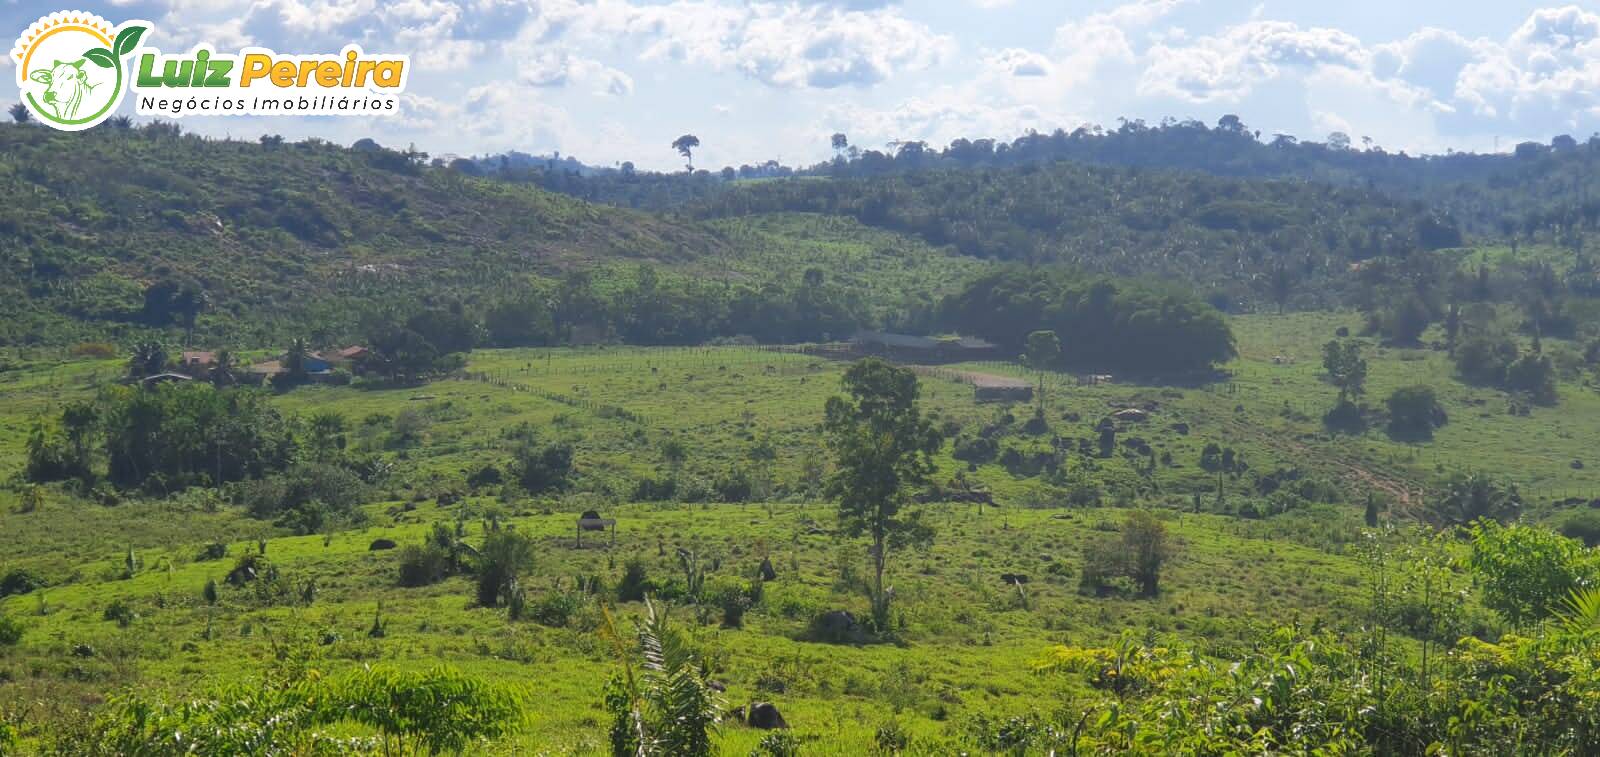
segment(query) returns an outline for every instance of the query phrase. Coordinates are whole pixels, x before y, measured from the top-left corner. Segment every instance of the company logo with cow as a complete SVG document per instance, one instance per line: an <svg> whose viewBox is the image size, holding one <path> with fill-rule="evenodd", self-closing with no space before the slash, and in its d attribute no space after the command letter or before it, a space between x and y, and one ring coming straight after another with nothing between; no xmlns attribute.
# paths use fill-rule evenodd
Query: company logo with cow
<svg viewBox="0 0 1600 757"><path fill-rule="evenodd" d="M148 21L127 21L115 26L93 13L63 10L38 19L19 37L11 52L23 105L38 121L61 130L76 131L93 127L114 115L128 91L135 93L137 114L172 117L191 115L391 115L398 111L398 98L410 76L408 55L372 55L351 43L335 54L281 55L260 46L225 54L202 42L184 54L166 54L158 49L140 46L153 27Z"/></svg>
<svg viewBox="0 0 1600 757"><path fill-rule="evenodd" d="M11 52L22 102L40 121L58 129L74 131L90 128L104 121L115 112L125 92L128 73L125 60L139 45L140 38L151 28L149 22L129 21L114 27L98 15L77 11L63 11L50 14L33 23L18 39Z"/></svg>

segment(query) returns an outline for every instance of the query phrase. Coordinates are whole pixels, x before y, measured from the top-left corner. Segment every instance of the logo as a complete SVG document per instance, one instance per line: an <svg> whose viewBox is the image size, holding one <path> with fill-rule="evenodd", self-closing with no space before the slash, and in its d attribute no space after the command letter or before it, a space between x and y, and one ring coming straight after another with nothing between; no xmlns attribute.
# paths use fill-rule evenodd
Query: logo
<svg viewBox="0 0 1600 757"><path fill-rule="evenodd" d="M99 16L79 11L64 11L50 14L33 23L18 39L11 52L23 103L40 121L61 130L74 131L90 128L102 122L115 112L125 93L128 74L125 59L135 51L151 24L141 21L129 21L115 27Z"/></svg>
<svg viewBox="0 0 1600 757"><path fill-rule="evenodd" d="M187 54L164 54L158 49L139 45L153 25L144 21L127 21L115 27L99 16L79 11L62 11L40 18L23 33L12 50L23 103L42 123L70 132L93 127L113 115L128 90L135 94L138 114L177 117L188 115L393 115L409 75L409 56L367 54L353 43L334 54L281 55L262 47L247 47L235 53L220 52L207 43L196 44Z"/></svg>

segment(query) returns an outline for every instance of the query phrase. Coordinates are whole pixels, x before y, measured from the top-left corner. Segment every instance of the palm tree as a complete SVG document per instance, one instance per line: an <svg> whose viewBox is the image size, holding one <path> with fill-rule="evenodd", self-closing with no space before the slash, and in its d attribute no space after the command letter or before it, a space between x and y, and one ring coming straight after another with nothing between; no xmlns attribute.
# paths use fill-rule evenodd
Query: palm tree
<svg viewBox="0 0 1600 757"><path fill-rule="evenodd" d="M310 351L308 343L305 339L298 337L292 340L286 353L283 367L286 373L294 379L303 379L306 374L305 363Z"/></svg>
<svg viewBox="0 0 1600 757"><path fill-rule="evenodd" d="M215 363L209 374L210 381L214 387L221 388L231 386L237 383L236 368L235 360L230 351L222 350L215 355Z"/></svg>
<svg viewBox="0 0 1600 757"><path fill-rule="evenodd" d="M167 355L165 347L156 341L146 341L137 344L130 357L129 364L129 375L134 378L141 378L161 373L165 368L167 361Z"/></svg>
<svg viewBox="0 0 1600 757"><path fill-rule="evenodd" d="M684 635L668 624L666 613L647 597L645 601L646 613L640 625L638 639L643 658L641 669L636 676L631 651L616 632L609 611L604 612L605 630L614 643L624 670L610 682L605 702L613 717L610 737L614 754L649 755L711 754L711 735L716 729L721 704L702 676L700 661Z"/></svg>
<svg viewBox="0 0 1600 757"><path fill-rule="evenodd" d="M1575 635L1600 629L1600 588L1590 587L1582 589L1576 588L1572 590L1563 607L1557 614L1564 629Z"/></svg>

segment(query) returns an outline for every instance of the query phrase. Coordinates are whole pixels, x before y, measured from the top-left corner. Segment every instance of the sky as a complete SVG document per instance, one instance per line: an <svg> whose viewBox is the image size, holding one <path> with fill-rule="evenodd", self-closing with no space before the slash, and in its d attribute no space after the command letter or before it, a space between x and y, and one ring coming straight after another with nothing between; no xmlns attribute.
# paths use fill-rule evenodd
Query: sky
<svg viewBox="0 0 1600 757"><path fill-rule="evenodd" d="M223 51L254 44L285 54L332 53L353 41L372 53L408 53L413 68L398 116L389 117L182 117L185 130L251 140L265 133L348 143L365 136L394 147L413 145L436 156L559 152L599 166L631 161L642 168L673 169L683 165L670 143L682 133L700 137L695 166L712 169L774 159L800 166L830 157L829 135L841 131L863 150L911 139L942 147L957 137L1010 139L1025 133L1096 124L1115 129L1120 119L1216 119L1237 113L1251 129L1321 141L1334 130L1408 153L1508 150L1518 141L1570 134L1582 138L1600 130L1600 0L1567 4L1497 0L881 0L124 0L58 5L0 0L0 30L10 38L40 16L59 9L95 12L115 24L133 18L154 22L144 44L174 54L204 41ZM16 98L10 58L0 64L7 86L0 101Z"/></svg>

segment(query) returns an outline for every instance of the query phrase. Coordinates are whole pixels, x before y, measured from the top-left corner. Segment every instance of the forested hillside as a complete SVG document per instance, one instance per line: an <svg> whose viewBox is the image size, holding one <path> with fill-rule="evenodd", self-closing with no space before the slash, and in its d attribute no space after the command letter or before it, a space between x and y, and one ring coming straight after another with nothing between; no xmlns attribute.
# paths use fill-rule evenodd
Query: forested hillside
<svg viewBox="0 0 1600 757"><path fill-rule="evenodd" d="M585 203L525 186L480 180L427 167L425 154L376 149L352 150L318 141L245 143L181 135L176 127L158 124L139 128L109 126L80 136L26 125L0 128L0 340L15 343L61 341L69 336L173 325L207 313L225 314L229 333L270 334L290 323L353 320L349 312L386 299L440 300L503 285L530 274L554 274L583 263L629 261L679 262L721 250L720 240L701 226Z"/></svg>
<svg viewBox="0 0 1600 757"><path fill-rule="evenodd" d="M1290 179L1372 191L1408 201L1420 201L1455 220L1466 233L1510 241L1569 240L1579 231L1593 232L1600 217L1600 179L1594 169L1600 158L1600 140L1558 135L1548 143L1524 142L1508 153L1412 155L1336 132L1319 142L1286 134L1265 135L1234 117L1224 117L1214 128L1197 121L1170 119L1153 127L1140 120L1123 120L1115 130L1093 125L1047 133L1032 132L1009 141L989 138L959 138L943 148L916 140L894 142L885 151L851 145L846 134L833 135L834 160L801 169L772 162L691 173L650 173L586 166L571 159L536 161L496 157L470 162L461 168L515 182L530 183L587 200L637 208L667 209L713 198L738 187L738 180L801 177L868 178L934 171L1043 166L1060 161L1100 166L1194 172L1241 179Z"/></svg>
<svg viewBox="0 0 1600 757"><path fill-rule="evenodd" d="M1372 192L1294 181L1255 182L1193 174L1091 167L1063 162L1018 169L945 170L863 179L761 181L747 184L708 200L700 212L710 216L734 216L783 211L847 214L869 225L897 230L975 257L1034 264L1061 263L1090 271L1177 279L1220 290L1227 299L1287 297L1293 292L1271 292L1275 274L1302 288L1302 300L1323 305L1338 303L1354 289L1350 265L1374 258L1402 259L1413 253L1461 245L1462 238L1451 219L1419 202L1399 202Z"/></svg>

